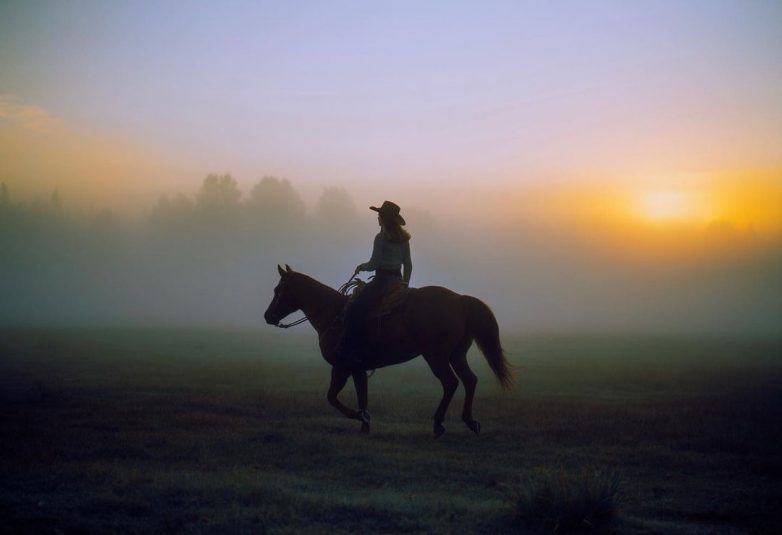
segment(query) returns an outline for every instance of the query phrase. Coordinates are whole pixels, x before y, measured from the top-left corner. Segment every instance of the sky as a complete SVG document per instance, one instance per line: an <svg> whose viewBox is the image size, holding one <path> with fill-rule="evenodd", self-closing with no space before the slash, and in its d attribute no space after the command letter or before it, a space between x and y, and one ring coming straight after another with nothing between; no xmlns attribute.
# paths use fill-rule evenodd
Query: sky
<svg viewBox="0 0 782 535"><path fill-rule="evenodd" d="M675 198L684 189L740 182L748 174L776 191L782 181L782 61L782 5L773 1L547 2L285 2L5 2L0 7L0 149L4 154L3 179L22 194L60 187L70 199L94 197L96 202L119 204L177 189L192 190L208 172L229 172L248 185L265 175L287 176L311 199L329 184L350 187L362 203L388 197L445 213L490 212L493 202L553 184L559 189L647 191ZM449 204L440 201L445 191L455 193Z"/></svg>
<svg viewBox="0 0 782 535"><path fill-rule="evenodd" d="M782 3L775 1L350 2L4 1L0 3L0 178L15 201L49 197L56 190L67 207L109 208L119 215L147 217L160 195L182 193L193 199L208 173L232 173L245 194L264 176L285 177L299 191L310 211L325 188L344 187L359 209L393 199L414 224L415 284L441 284L488 298L503 320L517 328L668 329L779 331L782 237ZM162 279L155 235L146 244L117 245L93 266L76 251L62 251L62 264L27 267L29 236L10 233L19 272L6 280L16 297L0 313L3 322L44 317L71 318L74 291L85 318L99 319L116 310L118 322L168 305L167 321L255 325L256 295L245 294L264 272L263 285L273 284L277 262L298 261L297 268L338 285L345 270L362 261L377 226L362 210L338 256L326 258L333 236L314 219L310 231L277 250L287 258L266 258L276 244L261 244L252 233L222 258L223 244L195 247ZM157 284L178 292L161 304L158 292L138 293ZM192 267L190 254L214 258L199 271ZM125 291L124 313L111 297ZM193 228L187 243L200 243L199 229ZM55 232L47 243L63 248ZM43 291L44 279L57 291Z"/></svg>

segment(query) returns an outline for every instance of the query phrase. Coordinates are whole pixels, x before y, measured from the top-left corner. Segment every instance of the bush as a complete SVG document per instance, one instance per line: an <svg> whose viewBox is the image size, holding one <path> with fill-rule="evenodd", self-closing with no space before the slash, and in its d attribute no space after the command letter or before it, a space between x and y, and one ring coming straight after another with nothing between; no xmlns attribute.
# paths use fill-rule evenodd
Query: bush
<svg viewBox="0 0 782 535"><path fill-rule="evenodd" d="M604 528L615 518L617 506L620 496L620 476L612 470L601 470L591 466L574 472L561 467L554 469L544 467L535 470L523 480L518 490L516 506L516 521L527 527L536 526L543 530L561 533L566 531L585 530Z"/></svg>

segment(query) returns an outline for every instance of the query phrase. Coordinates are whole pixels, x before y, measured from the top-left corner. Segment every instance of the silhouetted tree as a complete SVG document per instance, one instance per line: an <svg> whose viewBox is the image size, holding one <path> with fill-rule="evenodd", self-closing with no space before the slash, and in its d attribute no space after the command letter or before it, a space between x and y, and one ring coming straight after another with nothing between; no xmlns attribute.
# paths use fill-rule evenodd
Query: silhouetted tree
<svg viewBox="0 0 782 535"><path fill-rule="evenodd" d="M344 188L338 187L328 187L321 195L315 207L315 216L321 222L332 225L347 225L353 223L356 217L356 209L355 204L351 196Z"/></svg>
<svg viewBox="0 0 782 535"><path fill-rule="evenodd" d="M299 194L287 179L281 179L274 177L268 176L262 178L251 190L249 198L246 203L246 209L249 216L252 220L261 222L265 224L297 224L304 220L305 212L305 205Z"/></svg>
<svg viewBox="0 0 782 535"><path fill-rule="evenodd" d="M58 191L54 190L48 198L44 197L38 197L31 203L27 205L19 205L16 210L19 222L25 226L29 231L37 233L41 237L51 237L59 235L66 230L68 223L65 211Z"/></svg>
<svg viewBox="0 0 782 535"><path fill-rule="evenodd" d="M241 195L237 182L230 174L219 175L210 173L204 180L196 198L196 204L200 216L210 223L223 223L232 222L238 219Z"/></svg>

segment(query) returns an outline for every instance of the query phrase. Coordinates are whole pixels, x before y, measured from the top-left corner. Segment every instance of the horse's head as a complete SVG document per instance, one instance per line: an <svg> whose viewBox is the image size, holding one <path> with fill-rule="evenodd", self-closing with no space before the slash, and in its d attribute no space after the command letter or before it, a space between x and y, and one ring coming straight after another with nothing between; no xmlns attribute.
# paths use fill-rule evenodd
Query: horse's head
<svg viewBox="0 0 782 535"><path fill-rule="evenodd" d="M292 269L286 264L284 271L278 264L278 271L280 275L280 281L274 289L274 296L264 315L264 318L268 324L276 325L284 318L301 307L291 289L291 283L294 273Z"/></svg>

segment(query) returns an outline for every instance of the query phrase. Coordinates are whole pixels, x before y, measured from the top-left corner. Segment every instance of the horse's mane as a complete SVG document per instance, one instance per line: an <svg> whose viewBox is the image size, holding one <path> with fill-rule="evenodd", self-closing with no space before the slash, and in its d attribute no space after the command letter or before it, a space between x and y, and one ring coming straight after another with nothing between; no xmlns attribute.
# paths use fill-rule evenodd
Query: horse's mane
<svg viewBox="0 0 782 535"><path fill-rule="evenodd" d="M290 275L294 276L298 283L306 289L321 290L327 290L336 295L341 297L341 294L335 289L305 274L298 272L294 272Z"/></svg>

